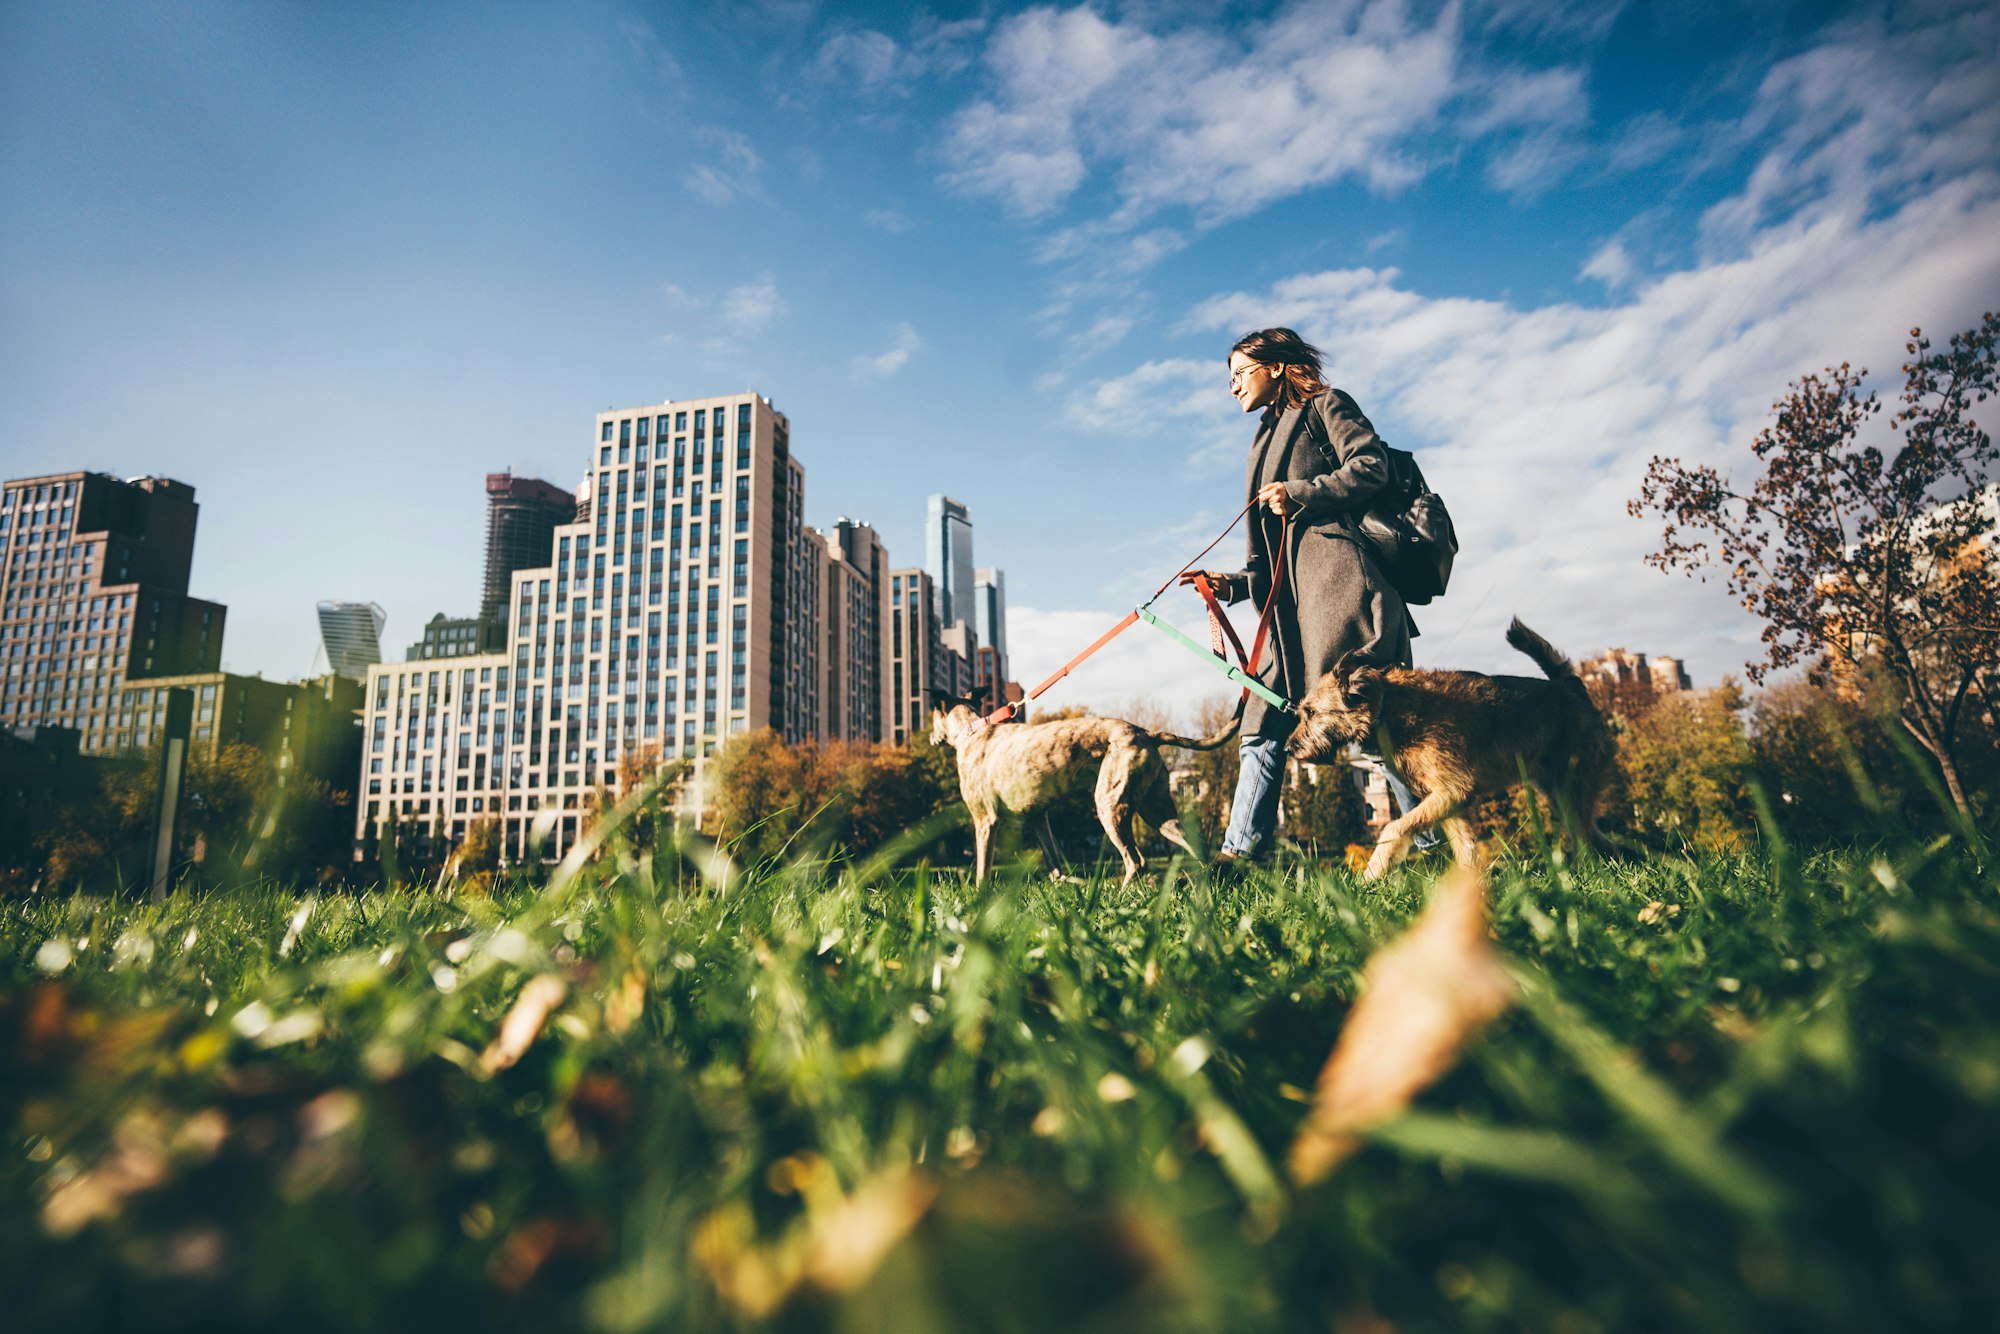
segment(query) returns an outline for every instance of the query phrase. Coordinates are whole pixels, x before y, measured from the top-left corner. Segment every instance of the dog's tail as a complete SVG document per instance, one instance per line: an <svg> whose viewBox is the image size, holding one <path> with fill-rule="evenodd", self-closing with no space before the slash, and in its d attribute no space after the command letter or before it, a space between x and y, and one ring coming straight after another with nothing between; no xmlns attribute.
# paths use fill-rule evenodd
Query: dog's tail
<svg viewBox="0 0 2000 1334"><path fill-rule="evenodd" d="M1227 743L1236 736L1240 727L1241 713L1240 708L1222 729L1208 737L1199 739L1189 738L1175 734L1139 728L1150 738L1158 744L1200 751L1215 749Z"/></svg>
<svg viewBox="0 0 2000 1334"><path fill-rule="evenodd" d="M1551 681L1568 682L1582 689L1582 684L1577 678L1570 660L1541 637L1523 624L1518 618L1513 618L1506 634L1507 643L1533 660Z"/></svg>

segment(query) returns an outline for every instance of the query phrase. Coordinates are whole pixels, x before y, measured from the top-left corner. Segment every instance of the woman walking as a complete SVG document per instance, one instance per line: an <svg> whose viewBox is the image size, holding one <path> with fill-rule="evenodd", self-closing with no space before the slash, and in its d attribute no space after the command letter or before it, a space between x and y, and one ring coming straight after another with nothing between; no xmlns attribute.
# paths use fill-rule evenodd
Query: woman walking
<svg viewBox="0 0 2000 1334"><path fill-rule="evenodd" d="M1261 609L1278 580L1265 659L1259 663L1258 679L1287 699L1296 700L1335 665L1409 666L1415 626L1400 596L1367 552L1357 527L1361 512L1390 479L1389 454L1367 418L1348 395L1325 384L1320 352L1289 328L1267 328L1238 340L1228 358L1231 391L1245 412L1262 412L1246 467L1250 511L1246 568L1236 572L1205 572L1222 597L1232 603L1248 597ZM1218 862L1233 863L1266 852L1273 836L1285 762L1283 744L1296 718L1253 695L1247 698L1241 733L1239 778ZM1411 804L1407 789L1391 774L1391 787L1401 809Z"/></svg>

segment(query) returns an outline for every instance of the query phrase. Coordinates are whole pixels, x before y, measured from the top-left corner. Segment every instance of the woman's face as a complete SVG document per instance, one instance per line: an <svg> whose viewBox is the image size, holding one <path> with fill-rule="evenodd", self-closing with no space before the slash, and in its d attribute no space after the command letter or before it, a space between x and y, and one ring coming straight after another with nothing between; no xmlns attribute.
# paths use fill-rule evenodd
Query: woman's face
<svg viewBox="0 0 2000 1334"><path fill-rule="evenodd" d="M1282 383L1282 368L1256 361L1244 352L1238 351L1230 355L1229 362L1231 392L1246 413L1263 409L1277 399Z"/></svg>

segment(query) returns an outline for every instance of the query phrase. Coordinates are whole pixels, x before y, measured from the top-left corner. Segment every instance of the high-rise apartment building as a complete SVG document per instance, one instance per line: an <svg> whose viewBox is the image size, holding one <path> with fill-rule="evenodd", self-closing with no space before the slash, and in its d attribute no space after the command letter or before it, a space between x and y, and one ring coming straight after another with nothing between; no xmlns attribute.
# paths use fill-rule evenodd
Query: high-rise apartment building
<svg viewBox="0 0 2000 1334"><path fill-rule="evenodd" d="M496 623L505 620L516 571L547 566L550 562L556 528L577 519L576 495L546 481L515 476L510 471L486 475L488 522L480 619Z"/></svg>
<svg viewBox="0 0 2000 1334"><path fill-rule="evenodd" d="M440 611L426 623L422 639L410 645L405 654L407 660L432 660L501 651L507 640L506 616L514 572L524 569L545 567L551 562L556 528L589 515L579 514L576 495L550 483L502 472L486 475L488 523L480 610L477 615L455 617Z"/></svg>
<svg viewBox="0 0 2000 1334"><path fill-rule="evenodd" d="M192 486L153 476L124 481L104 474L81 471L8 481L0 493L0 727L55 725L77 730L85 754L117 750L115 722L121 689L128 679L213 669L219 665L226 609L219 604L187 595L198 513Z"/></svg>
<svg viewBox="0 0 2000 1334"><path fill-rule="evenodd" d="M891 711L883 740L904 745L928 728L928 711L939 692L948 692L952 672L942 663L945 653L938 617L934 583L929 573L918 568L891 571L890 697Z"/></svg>
<svg viewBox="0 0 2000 1334"><path fill-rule="evenodd" d="M885 727L895 712L882 653L891 623L891 587L887 551L875 529L842 517L823 537L827 557L822 578L820 606L822 684L818 692L825 739L880 741L888 739Z"/></svg>
<svg viewBox="0 0 2000 1334"><path fill-rule="evenodd" d="M803 468L790 454L788 421L760 396L747 393L598 413L575 521L556 526L550 562L511 575L506 649L498 653L375 667L367 679L362 791L357 800L357 837L365 840L390 819L455 841L475 819L498 818L510 858L558 855L574 843L595 788L614 782L621 757L635 748L698 758L730 734L771 725L793 741L817 734L818 564L802 521Z"/></svg>
<svg viewBox="0 0 2000 1334"><path fill-rule="evenodd" d="M958 621L973 622L972 590L974 581L973 566L972 527L966 506L941 494L933 494L928 500L926 523L926 571L932 580L936 614L941 628L948 628Z"/></svg>
<svg viewBox="0 0 2000 1334"><path fill-rule="evenodd" d="M370 668L381 661L380 634L386 623L386 614L378 604L346 601L320 601L316 610L329 671L352 680L364 681Z"/></svg>
<svg viewBox="0 0 2000 1334"><path fill-rule="evenodd" d="M973 577L974 607L973 627L979 644L992 651L995 662L991 674L1003 681L1008 675L1006 624L1005 572L995 568L978 569Z"/></svg>

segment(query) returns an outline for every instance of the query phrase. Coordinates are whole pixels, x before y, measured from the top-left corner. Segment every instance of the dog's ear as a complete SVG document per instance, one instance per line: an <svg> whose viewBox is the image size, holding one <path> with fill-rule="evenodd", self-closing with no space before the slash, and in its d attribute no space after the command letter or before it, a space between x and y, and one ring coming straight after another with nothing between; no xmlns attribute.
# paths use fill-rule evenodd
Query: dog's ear
<svg viewBox="0 0 2000 1334"><path fill-rule="evenodd" d="M1366 665L1358 665L1347 669L1342 682L1343 693L1350 703L1364 703L1372 705L1379 701L1384 682L1383 674L1378 668Z"/></svg>

